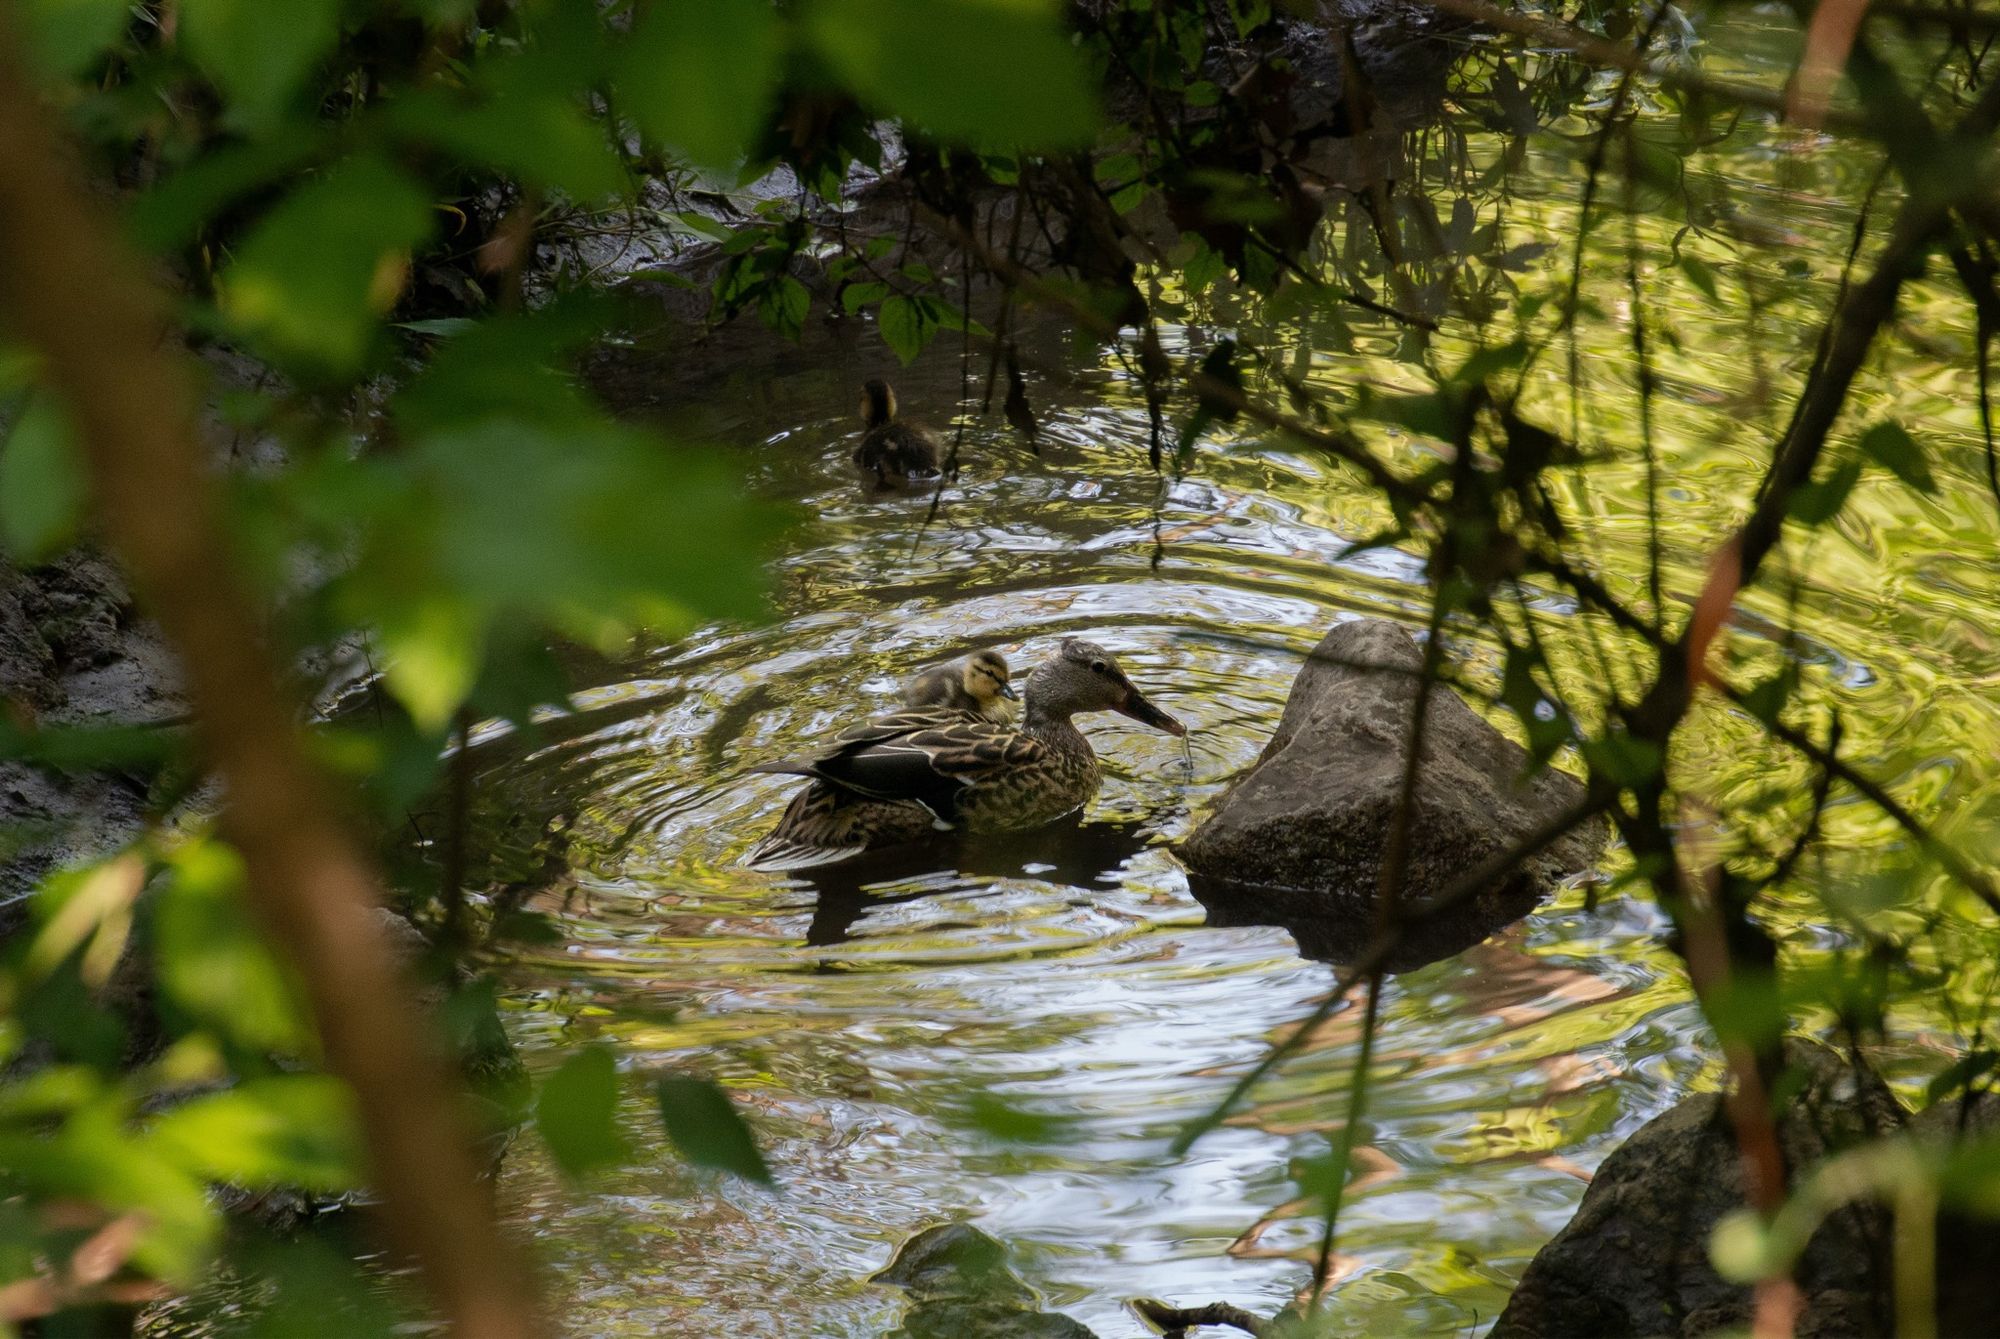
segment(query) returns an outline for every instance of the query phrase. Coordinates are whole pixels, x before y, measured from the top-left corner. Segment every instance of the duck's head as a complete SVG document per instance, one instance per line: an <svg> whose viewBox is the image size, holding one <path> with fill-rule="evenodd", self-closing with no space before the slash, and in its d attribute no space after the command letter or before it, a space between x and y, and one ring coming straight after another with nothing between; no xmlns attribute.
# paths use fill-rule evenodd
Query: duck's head
<svg viewBox="0 0 2000 1339"><path fill-rule="evenodd" d="M1060 718L1085 712L1114 711L1174 736L1186 735L1186 726L1151 703L1129 679L1109 650L1080 638L1067 638L1056 655L1039 665L1030 678L1027 690L1034 708Z"/></svg>
<svg viewBox="0 0 2000 1339"><path fill-rule="evenodd" d="M884 380L876 378L864 382L859 410L864 425L871 428L887 423L895 417L897 406L896 397L892 387Z"/></svg>
<svg viewBox="0 0 2000 1339"><path fill-rule="evenodd" d="M960 663L961 686L968 696L983 707L991 707L997 700L1017 701L1019 696L1010 683L1010 670L1004 657L995 651L982 650L964 658Z"/></svg>

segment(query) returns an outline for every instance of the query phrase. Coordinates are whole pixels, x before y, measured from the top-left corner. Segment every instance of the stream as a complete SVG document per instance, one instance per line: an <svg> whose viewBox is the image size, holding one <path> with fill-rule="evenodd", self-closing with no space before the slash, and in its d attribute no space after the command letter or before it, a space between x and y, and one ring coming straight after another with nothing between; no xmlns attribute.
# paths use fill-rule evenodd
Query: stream
<svg viewBox="0 0 2000 1339"><path fill-rule="evenodd" d="M570 1185L531 1136L516 1141L499 1183L502 1214L535 1242L571 1334L877 1335L893 1328L908 1299L867 1279L919 1228L963 1219L1000 1238L1044 1301L1112 1339L1144 1333L1122 1302L1140 1294L1274 1311L1310 1285L1321 1225L1295 1178L1337 1132L1359 1044L1358 1008L1338 1012L1252 1101L1178 1159L1167 1145L1330 988L1335 967L1303 957L1283 927L1212 927L1168 849L1270 736L1301 658L1333 622L1367 614L1421 626L1428 598L1420 559L1395 548L1346 553L1385 522L1383 507L1336 465L1238 425L1204 441L1186 478L1153 474L1139 386L1108 349L1064 353L1062 376L1032 374L1039 455L993 414L964 420L964 476L928 525L929 496L868 497L848 467L860 379L892 374L908 414L945 430L961 400L954 335L904 373L871 337L809 367L746 369L683 410L688 431L741 448L756 491L800 508L774 566L774 619L762 626L711 626L589 675L533 735L488 725L475 738L477 824L533 848L544 820L561 821L527 905L552 917L561 936L500 963L503 1017L532 1068L600 1037L616 1044L628 1084L632 1165ZM1592 1167L1643 1122L1720 1079L1712 1043L1650 901L1603 883L1574 887L1471 950L1389 978L1370 1098L1333 1266L1330 1334L1476 1335L1497 1315L1527 1260L1572 1214ZM2000 650L1989 630L1999 577L1968 360L1929 361L1890 338L1856 398L1868 417L1895 416L1941 458L1939 493L1921 501L1872 470L1836 522L1794 542L1772 582L1747 598L1729 649L1743 664L1799 655L1813 700L1851 713L1843 755L1972 843L1989 830L2000 734ZM1111 716L1084 722L1107 769L1104 789L1080 822L996 844L935 848L822 885L745 870L738 858L778 817L793 783L747 772L889 705L914 670L982 645L1002 649L1021 675L1072 633L1103 641L1154 701L1190 725L1189 746ZM1756 482L1829 304L1864 164L1760 125L1697 160L1768 245L1689 237L1731 297L1758 285L1755 321L1657 263L1679 224L1672 209L1644 222L1646 313L1656 330L1664 588L1683 603ZM1619 444L1617 457L1579 472L1569 506L1585 552L1622 594L1644 591L1647 502L1638 451L1622 223L1593 232L1585 279L1604 316L1583 323L1584 440ZM701 1073L727 1086L765 1145L777 1190L691 1172L658 1137L646 1080L665 1069ZM1421 389L1396 327L1356 312L1333 340L1319 323L1259 330L1342 404L1360 387ZM1682 784L1729 803L1803 782L1804 765L1757 745L1753 724L1713 705L1699 713L1674 764ZM1560 241L1511 279L1551 291L1567 274L1582 176L1570 158L1532 160L1498 215L1511 237ZM1954 1051L1952 1009L1993 985L1986 969L1896 1016L1880 1062L1908 1098ZM1909 856L1882 818L1846 797L1827 815L1826 887L1859 895ZM1803 894L1768 917L1790 963L1810 963L1848 942L1825 906ZM1940 285L1916 289L1903 318L1928 341L1970 349L1971 316ZM1744 10L1728 49L1770 61L1715 73L1765 77L1790 57L1780 21ZM1470 627L1450 630L1452 654L1470 682L1497 684L1496 651ZM1561 350L1533 374L1546 422L1567 423ZM1587 678L1573 611L1552 591L1537 612ZM1455 367L1481 333L1460 320L1433 342L1439 364ZM1227 312L1170 332L1169 354L1198 353ZM1407 466L1441 449L1419 438L1387 438L1390 457Z"/></svg>

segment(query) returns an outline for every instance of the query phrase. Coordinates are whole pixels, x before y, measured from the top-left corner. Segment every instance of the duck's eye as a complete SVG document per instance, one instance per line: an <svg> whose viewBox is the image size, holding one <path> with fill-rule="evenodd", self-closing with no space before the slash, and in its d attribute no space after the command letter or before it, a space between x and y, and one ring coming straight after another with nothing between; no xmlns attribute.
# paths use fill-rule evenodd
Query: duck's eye
<svg viewBox="0 0 2000 1339"><path fill-rule="evenodd" d="M1093 672L1101 675L1109 673L1109 668L1106 662L1101 659L1090 661L1090 667Z"/></svg>

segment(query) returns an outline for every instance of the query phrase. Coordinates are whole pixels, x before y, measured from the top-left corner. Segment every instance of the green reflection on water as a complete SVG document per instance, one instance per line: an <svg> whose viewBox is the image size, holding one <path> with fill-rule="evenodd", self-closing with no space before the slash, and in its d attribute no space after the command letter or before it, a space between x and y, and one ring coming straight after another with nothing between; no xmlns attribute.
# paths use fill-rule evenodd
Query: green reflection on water
<svg viewBox="0 0 2000 1339"><path fill-rule="evenodd" d="M1073 388L1037 387L1044 453L1029 458L988 419L967 427L968 475L934 530L916 536L923 502L864 500L844 472L849 388L870 367L860 358L724 393L712 429L757 447L759 485L814 512L779 560L783 615L771 628L710 628L593 685L538 744L501 736L481 748L483 824L530 834L561 812L568 872L533 893L564 939L505 965L514 1034L542 1068L587 1037L619 1041L637 1094L647 1069L689 1067L726 1083L767 1142L782 1195L689 1175L632 1116L640 1164L571 1188L524 1139L500 1187L506 1213L532 1230L577 1334L881 1332L902 1302L864 1280L917 1227L964 1215L1013 1243L1022 1274L1104 1335L1136 1333L1116 1303L1139 1293L1276 1308L1305 1286L1317 1230L1291 1176L1292 1160L1324 1154L1359 1050L1354 1011L1335 1015L1292 1064L1184 1161L1166 1160L1165 1141L1331 983L1278 929L1208 927L1163 850L1268 737L1299 659L1332 619L1357 613L1420 620L1421 566L1395 551L1338 557L1388 519L1382 505L1330 464L1246 432L1205 447L1188 479L1164 483L1145 471L1142 397L1110 358ZM1704 1026L1647 905L1613 894L1588 911L1579 891L1466 954L1395 977L1387 988L1361 1171L1342 1221L1334 1333L1458 1334L1496 1315L1523 1263L1573 1210L1586 1170L1648 1117L1719 1080ZM1939 494L1922 500L1871 470L1836 523L1792 539L1767 584L1747 594L1724 654L1748 678L1799 657L1806 703L1847 723L1843 753L1974 852L1993 830L2000 650L1985 626L2000 574L1965 361L1970 322L1945 283L1918 282L1862 381L1844 434L1893 416L1936 453ZM1112 643L1140 683L1195 728L1191 776L1174 742L1112 725L1095 730L1109 778L1090 818L1133 825L1113 841L1086 832L1058 852L1009 849L840 894L788 886L733 863L776 816L785 784L741 771L888 703L907 672L970 645L1000 645L1021 664L1077 630ZM1639 218L1639 303L1652 326L1666 600L1691 600L1713 546L1742 515L1807 361L1869 163L1854 151L1747 119L1728 140L1688 159L1691 186L1728 206L1734 226L1678 240L1714 270L1718 300L1669 258L1682 219L1672 209ZM1840 796L1825 816L1818 895L1787 892L1766 917L1790 965L1806 970L1851 944L1837 927L1854 906L1917 935L1918 964L1976 964L1896 1003L1884 1065L1911 1093L1953 1053L1995 986L1980 927L1932 873L1887 908L1868 903L1872 877L1911 858L1892 824ZM1599 219L1583 260L1593 314L1578 327L1578 440L1604 458L1570 477L1563 504L1616 594L1644 606L1648 525L1621 221ZM1671 761L1678 786L1733 817L1721 853L1745 861L1785 847L1809 772L1737 712L1704 702ZM1491 213L1510 239L1564 242L1512 283L1549 292L1565 277L1581 183L1573 155L1551 134ZM1334 398L1423 387L1392 329L1279 323L1266 332L1278 348L1308 341L1308 378ZM1580 711L1647 674L1629 647L1601 666L1597 642L1554 600L1537 621ZM1750 78L1783 69L1793 37L1771 20L1741 15L1712 44ZM975 1091L1051 1119L1061 1143L1015 1147L978 1128ZM1558 345L1529 384L1525 407L1551 426L1570 422L1565 350ZM941 420L957 391L955 365L909 373L903 399ZM1441 367L1513 332L1458 321L1434 342ZM1471 631L1453 630L1468 682L1497 686L1497 649ZM1395 460L1432 458L1437 442L1388 437ZM1833 1022L1817 993L1794 1010L1807 1029ZM1505 147L1473 139L1475 168Z"/></svg>

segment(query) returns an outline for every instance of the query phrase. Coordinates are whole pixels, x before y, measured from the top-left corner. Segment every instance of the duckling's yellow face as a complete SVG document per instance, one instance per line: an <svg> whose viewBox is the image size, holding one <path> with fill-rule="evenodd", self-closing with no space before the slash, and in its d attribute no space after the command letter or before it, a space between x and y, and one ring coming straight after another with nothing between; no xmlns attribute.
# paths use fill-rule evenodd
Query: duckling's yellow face
<svg viewBox="0 0 2000 1339"><path fill-rule="evenodd" d="M1010 701L1017 700L1018 695L1011 685L1009 666L997 652L977 652L963 662L961 674L963 688L969 697L983 704L991 704L1002 699Z"/></svg>

